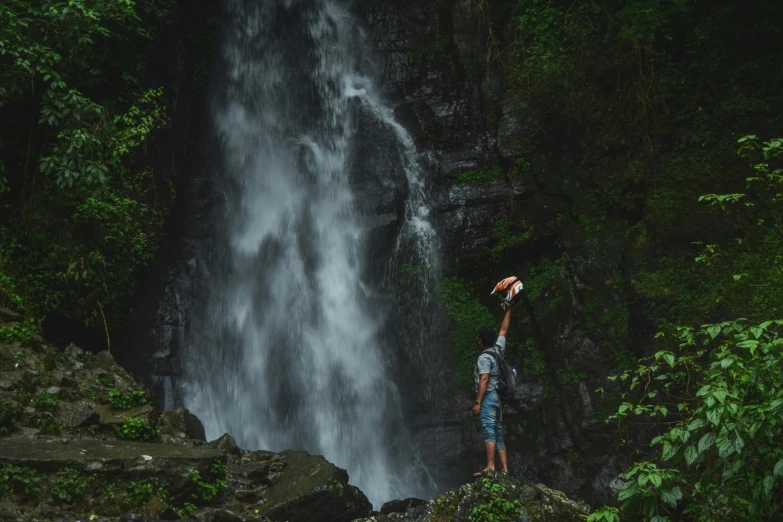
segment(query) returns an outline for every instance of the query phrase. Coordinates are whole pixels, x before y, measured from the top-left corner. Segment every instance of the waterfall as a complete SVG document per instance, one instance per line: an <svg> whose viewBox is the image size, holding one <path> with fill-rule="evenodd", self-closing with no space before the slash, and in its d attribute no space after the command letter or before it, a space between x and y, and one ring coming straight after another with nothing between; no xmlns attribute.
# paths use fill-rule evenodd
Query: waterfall
<svg viewBox="0 0 783 522"><path fill-rule="evenodd" d="M178 384L180 397L203 421L210 439L229 431L244 448L278 450L293 448L320 454L349 471L352 483L358 485L376 506L391 498L430 495L432 484L416 453L404 423L399 392L389 377L389 345L381 333L390 307L379 301L382 284L363 277L369 261L365 242L371 230L357 208L348 175L358 134L357 113L368 114L393 131L398 160L407 175L408 189L404 221L395 253L429 273L437 268L437 236L431 224L422 177L411 138L395 120L373 85L361 30L340 2L325 0L227 0L227 17L222 56L225 70L213 96L213 125L220 140L223 159L219 181L225 202L218 227L226 235L206 265L209 276L201 296L201 312L189 320L188 338L182 353L183 374Z"/></svg>

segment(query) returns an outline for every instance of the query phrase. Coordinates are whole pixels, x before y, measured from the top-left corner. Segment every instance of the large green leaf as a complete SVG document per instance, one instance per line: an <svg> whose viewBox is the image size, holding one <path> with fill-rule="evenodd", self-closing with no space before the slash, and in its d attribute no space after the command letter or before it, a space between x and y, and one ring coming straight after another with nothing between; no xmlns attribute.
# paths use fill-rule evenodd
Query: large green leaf
<svg viewBox="0 0 783 522"><path fill-rule="evenodd" d="M693 445L689 445L686 449L684 453L687 464L690 465L698 458L699 453L697 449Z"/></svg>
<svg viewBox="0 0 783 522"><path fill-rule="evenodd" d="M714 445L716 438L716 434L713 432L709 432L702 437L699 442L698 445L699 452L705 452Z"/></svg>

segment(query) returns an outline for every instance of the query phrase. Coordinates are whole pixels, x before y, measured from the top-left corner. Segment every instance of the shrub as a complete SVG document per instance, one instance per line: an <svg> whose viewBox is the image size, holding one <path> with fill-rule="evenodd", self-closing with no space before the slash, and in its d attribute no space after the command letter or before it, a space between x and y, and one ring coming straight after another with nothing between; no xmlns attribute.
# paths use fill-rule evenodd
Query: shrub
<svg viewBox="0 0 783 522"><path fill-rule="evenodd" d="M225 464L221 460L216 460L212 465L210 471L215 478L214 482L209 482L203 481L198 470L194 469L189 469L189 474L192 481L196 483L198 489L198 493L193 495L193 498L207 504L211 502L223 492L226 486L225 478L227 470Z"/></svg>
<svg viewBox="0 0 783 522"><path fill-rule="evenodd" d="M14 491L22 494L30 498L34 498L40 493L41 479L34 470L24 467L19 467L8 464L4 464L0 466L0 492L7 493Z"/></svg>
<svg viewBox="0 0 783 522"><path fill-rule="evenodd" d="M149 425L147 422L140 418L134 417L125 420L123 424L115 429L118 437L127 440L147 442L151 441L157 438L158 430Z"/></svg>
<svg viewBox="0 0 783 522"><path fill-rule="evenodd" d="M111 390L109 393L109 401L112 406L118 409L130 409L134 407L148 403L145 392L143 391L132 391L128 393L121 392L118 390Z"/></svg>
<svg viewBox="0 0 783 522"><path fill-rule="evenodd" d="M34 401L35 405L38 410L47 412L56 413L59 409L58 401L57 397L48 393L44 392L38 395L37 395Z"/></svg>
<svg viewBox="0 0 783 522"><path fill-rule="evenodd" d="M517 499L511 498L511 494L503 485L495 483L488 477L484 477L478 483L479 504L473 508L468 518L468 522L514 522L518 520L523 513L521 504Z"/></svg>
<svg viewBox="0 0 783 522"><path fill-rule="evenodd" d="M81 498L85 490L89 483L89 479L81 476L78 470L71 468L67 468L57 473L57 479L53 482L51 494L53 502L66 503L71 503Z"/></svg>

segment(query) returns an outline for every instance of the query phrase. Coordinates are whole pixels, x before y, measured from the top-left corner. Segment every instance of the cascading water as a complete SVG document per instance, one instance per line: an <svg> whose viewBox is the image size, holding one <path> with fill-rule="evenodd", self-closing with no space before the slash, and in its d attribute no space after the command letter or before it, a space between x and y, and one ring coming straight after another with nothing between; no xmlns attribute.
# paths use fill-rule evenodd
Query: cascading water
<svg viewBox="0 0 783 522"><path fill-rule="evenodd" d="M226 236L223 247L207 262L209 277L200 315L191 319L189 338L183 353L183 373L179 390L185 404L203 420L209 437L231 432L244 447L277 450L296 448L322 454L345 469L376 506L385 499L429 495L432 482L420 463L403 427L399 395L389 377L381 330L386 316L375 284L364 284L362 274L368 261L364 246L368 228L357 210L348 177L357 136L356 113L361 110L393 129L400 162L407 174L409 196L397 250L429 272L437 267L437 239L429 220L424 191L410 136L395 121L368 78L362 34L341 3L325 0L228 0L228 20L223 52L226 70L214 104L214 125L221 139L224 159L221 178L226 202L221 224Z"/></svg>

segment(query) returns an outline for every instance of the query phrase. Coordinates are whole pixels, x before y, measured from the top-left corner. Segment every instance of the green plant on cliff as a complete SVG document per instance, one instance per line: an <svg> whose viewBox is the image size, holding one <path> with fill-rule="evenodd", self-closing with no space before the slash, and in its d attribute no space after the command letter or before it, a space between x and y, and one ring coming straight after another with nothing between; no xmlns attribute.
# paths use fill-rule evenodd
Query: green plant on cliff
<svg viewBox="0 0 783 522"><path fill-rule="evenodd" d="M523 512L521 504L518 500L513 498L512 494L503 485L493 482L489 477L484 477L477 484L478 488L479 502L471 511L468 517L468 522L512 522L517 520Z"/></svg>
<svg viewBox="0 0 783 522"><path fill-rule="evenodd" d="M116 427L115 430L118 437L126 440L148 442L155 440L158 435L158 430L149 425L144 419L136 417L130 417L125 420L122 425Z"/></svg>
<svg viewBox="0 0 783 522"><path fill-rule="evenodd" d="M446 309L452 324L450 328L451 354L449 362L456 372L458 384L464 387L470 386L473 381L472 369L478 355L478 348L476 342L478 329L483 326L491 326L495 321L487 307L480 303L468 285L457 279L447 279L442 282L442 292Z"/></svg>
<svg viewBox="0 0 783 522"><path fill-rule="evenodd" d="M59 405L57 397L48 393L44 392L36 396L34 401L36 409L53 413L56 413L59 409Z"/></svg>
<svg viewBox="0 0 783 522"><path fill-rule="evenodd" d="M53 481L51 489L51 495L54 502L63 503L71 503L81 498L90 482L89 478L82 475L79 470L72 468L67 468L57 473L57 478Z"/></svg>
<svg viewBox="0 0 783 522"><path fill-rule="evenodd" d="M32 335L31 329L24 325L20 324L12 324L10 325L0 327L0 342L6 344L18 343L22 344L28 341Z"/></svg>
<svg viewBox="0 0 783 522"><path fill-rule="evenodd" d="M20 467L9 464L4 464L0 466L0 492L7 493L16 492L30 498L36 498L40 492L42 480L37 474L35 470L25 467Z"/></svg>
<svg viewBox="0 0 783 522"><path fill-rule="evenodd" d="M459 173L453 179L458 182L469 183L482 183L496 180L503 179L505 175L503 171L499 166L496 166L486 170L472 170Z"/></svg>
<svg viewBox="0 0 783 522"><path fill-rule="evenodd" d="M9 0L0 4L0 116L5 124L0 132L0 163L4 181L0 199L0 284L5 294L18 296L16 303L38 319L53 311L91 323L103 323L103 316L122 312L140 267L150 259L162 218L161 198L149 197L153 181L142 154L153 132L166 122L160 90L140 88L146 50L159 23L169 14L170 0L89 1L81 0L42 1Z"/></svg>
<svg viewBox="0 0 783 522"><path fill-rule="evenodd" d="M124 506L134 509L138 509L142 507L155 496L165 501L168 498L169 494L165 487L163 487L155 477L150 479L141 481L131 481L125 490L122 497Z"/></svg>
<svg viewBox="0 0 783 522"><path fill-rule="evenodd" d="M203 503L208 504L215 500L226 488L226 484L225 480L227 472L225 463L217 459L210 468L210 472L214 479L212 482L203 480L200 473L197 469L190 469L188 474L197 487L197 493L193 493L193 499Z"/></svg>
<svg viewBox="0 0 783 522"><path fill-rule="evenodd" d="M532 236L533 229L531 225L524 221L520 223L514 223L504 220L497 220L493 227L493 235L497 242L489 249L490 257L497 262L510 249L524 245Z"/></svg>
<svg viewBox="0 0 783 522"><path fill-rule="evenodd" d="M148 403L145 392L140 390L131 391L126 393L118 390L109 390L109 402L114 408L121 409L130 409L137 406L143 405Z"/></svg>

